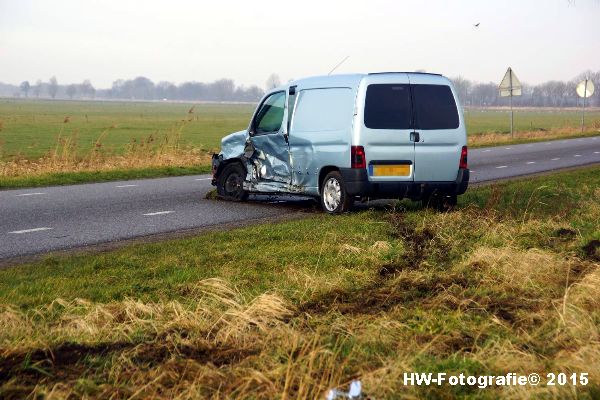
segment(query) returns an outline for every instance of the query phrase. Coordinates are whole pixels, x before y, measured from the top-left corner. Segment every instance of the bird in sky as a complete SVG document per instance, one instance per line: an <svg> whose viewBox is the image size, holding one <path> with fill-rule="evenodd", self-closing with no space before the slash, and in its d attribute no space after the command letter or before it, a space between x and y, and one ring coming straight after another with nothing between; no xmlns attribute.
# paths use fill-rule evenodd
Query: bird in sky
<svg viewBox="0 0 600 400"><path fill-rule="evenodd" d="M478 24L474 24L474 27L477 27L475 28L479 27L480 23L476 23Z"/></svg>

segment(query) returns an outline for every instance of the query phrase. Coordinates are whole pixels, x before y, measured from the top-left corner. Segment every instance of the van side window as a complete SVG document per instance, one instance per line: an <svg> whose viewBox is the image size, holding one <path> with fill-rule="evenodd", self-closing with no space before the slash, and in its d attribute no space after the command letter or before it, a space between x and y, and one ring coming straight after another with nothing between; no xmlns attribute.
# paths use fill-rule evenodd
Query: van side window
<svg viewBox="0 0 600 400"><path fill-rule="evenodd" d="M278 132L283 121L285 101L285 92L276 92L265 99L256 115L254 122L254 134L260 134Z"/></svg>
<svg viewBox="0 0 600 400"><path fill-rule="evenodd" d="M364 122L366 127L372 129L411 129L411 115L410 84L370 84L367 88L365 101Z"/></svg>
<svg viewBox="0 0 600 400"><path fill-rule="evenodd" d="M317 132L338 131L351 128L354 111L354 97L350 88L324 88L322 89L312 89L302 90L299 92L291 131L292 136L296 132Z"/></svg>
<svg viewBox="0 0 600 400"><path fill-rule="evenodd" d="M445 85L421 84L412 85L415 114L416 129L428 130L449 129L457 129L459 126L459 120L457 107L450 87Z"/></svg>

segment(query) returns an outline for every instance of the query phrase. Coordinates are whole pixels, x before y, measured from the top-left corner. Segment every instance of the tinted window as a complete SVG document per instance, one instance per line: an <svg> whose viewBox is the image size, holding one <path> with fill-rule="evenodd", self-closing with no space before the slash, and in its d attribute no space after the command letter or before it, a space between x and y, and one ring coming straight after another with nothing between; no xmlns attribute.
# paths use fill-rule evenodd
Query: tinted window
<svg viewBox="0 0 600 400"><path fill-rule="evenodd" d="M256 116L254 124L255 128L255 134L258 134L279 131L283 120L285 100L285 92L278 92L271 95L262 103L261 107Z"/></svg>
<svg viewBox="0 0 600 400"><path fill-rule="evenodd" d="M441 85L427 85L412 85L413 96L415 115L416 128L425 130L448 129L456 129L459 125L459 120L458 113L455 101L449 86Z"/></svg>
<svg viewBox="0 0 600 400"><path fill-rule="evenodd" d="M354 97L351 89L347 88L329 88L325 89L317 89L301 90L298 96L295 113L293 119L291 134L292 135L296 132L321 132L342 130L351 128L354 111Z"/></svg>
<svg viewBox="0 0 600 400"><path fill-rule="evenodd" d="M364 122L366 127L373 129L410 129L411 121L410 88L408 84L372 84L367 87L365 103Z"/></svg>

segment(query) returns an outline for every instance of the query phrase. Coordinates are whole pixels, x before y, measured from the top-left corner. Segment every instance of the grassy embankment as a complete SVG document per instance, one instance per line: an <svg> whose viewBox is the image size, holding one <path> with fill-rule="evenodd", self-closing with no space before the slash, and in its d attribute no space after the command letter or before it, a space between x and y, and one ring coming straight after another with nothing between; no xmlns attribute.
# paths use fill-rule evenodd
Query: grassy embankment
<svg viewBox="0 0 600 400"><path fill-rule="evenodd" d="M0 100L0 188L24 187L187 174L209 172L210 154L219 148L220 140L225 134L246 128L254 106L249 105L152 103ZM471 147L499 144L518 143L581 136L578 126L580 116L577 111L516 111L515 116L516 135L512 139L508 133L508 116L506 111L468 109L465 114ZM593 111L588 114L588 129L584 135L599 134L600 112Z"/></svg>
<svg viewBox="0 0 600 400"><path fill-rule="evenodd" d="M586 130L582 133L580 128L581 116L580 110L572 109L567 110L549 109L537 109L514 110L514 138L510 134L510 122L509 111L505 109L468 109L464 111L467 124L467 130L469 134L469 146L473 148L507 144L529 143L539 141L573 138L600 134L600 111L596 110L586 113Z"/></svg>
<svg viewBox="0 0 600 400"><path fill-rule="evenodd" d="M301 220L213 233L161 243L137 245L106 253L90 255L50 256L42 262L0 270L0 397L21 397L33 393L44 393L50 398L89 396L93 398L319 398L328 389L360 377L365 391L374 398L422 397L537 398L543 395L574 398L598 398L600 389L600 167L474 189L462 197L457 211L438 213L401 202L396 209L360 211L334 217L318 213ZM481 389L449 386L403 387L402 376L405 371L479 374L588 372L591 382L586 386L535 386Z"/></svg>

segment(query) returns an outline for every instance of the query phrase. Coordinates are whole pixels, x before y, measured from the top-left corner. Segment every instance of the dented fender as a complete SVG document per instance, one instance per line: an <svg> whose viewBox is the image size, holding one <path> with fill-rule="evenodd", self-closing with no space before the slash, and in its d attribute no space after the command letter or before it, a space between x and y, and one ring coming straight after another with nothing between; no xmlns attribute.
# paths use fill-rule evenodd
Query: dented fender
<svg viewBox="0 0 600 400"><path fill-rule="evenodd" d="M212 178L211 185L216 186L218 177L224 165L226 165L226 161L232 159L238 159L244 156L247 139L247 131L238 131L224 137L221 141L221 152L212 156Z"/></svg>
<svg viewBox="0 0 600 400"><path fill-rule="evenodd" d="M246 130L233 133L224 137L221 142L221 151L219 154L223 160L227 160L233 158L238 158L244 154L247 138L247 132Z"/></svg>
<svg viewBox="0 0 600 400"><path fill-rule="evenodd" d="M292 161L286 139L281 133L271 134L249 137L247 131L239 131L224 137L221 142L221 153L213 155L212 164L213 179L211 184L216 185L219 174L229 160L238 160L245 166L247 174L244 184L245 189L252 192L292 192L299 193L303 191L302 187L291 184L292 166Z"/></svg>

